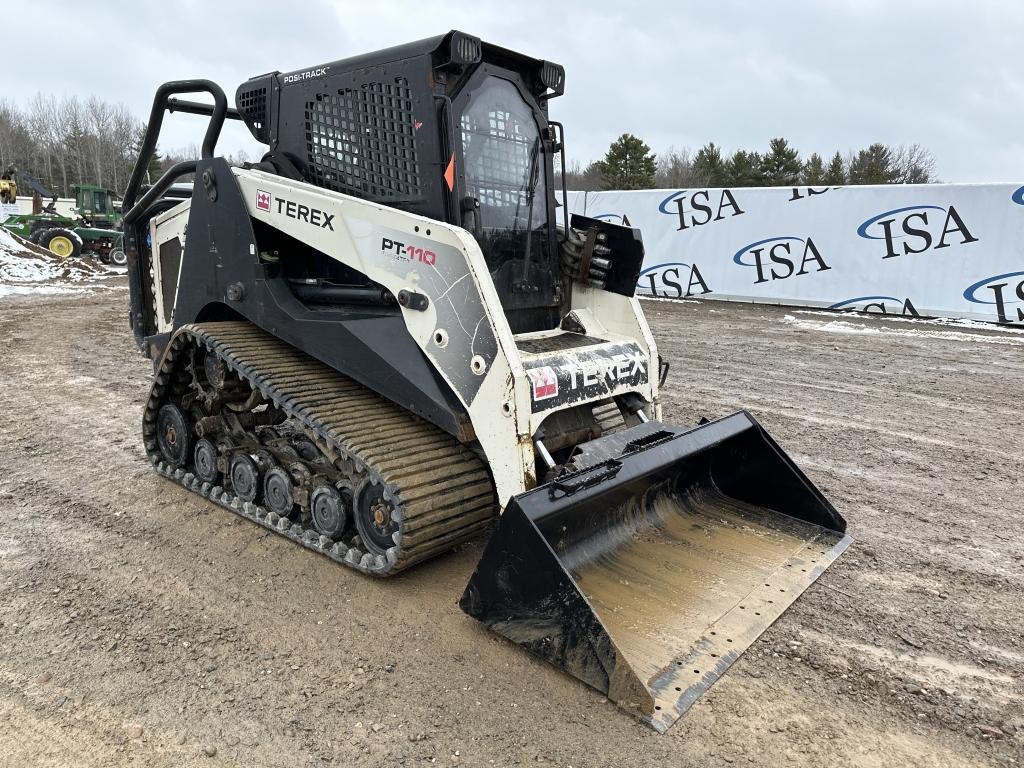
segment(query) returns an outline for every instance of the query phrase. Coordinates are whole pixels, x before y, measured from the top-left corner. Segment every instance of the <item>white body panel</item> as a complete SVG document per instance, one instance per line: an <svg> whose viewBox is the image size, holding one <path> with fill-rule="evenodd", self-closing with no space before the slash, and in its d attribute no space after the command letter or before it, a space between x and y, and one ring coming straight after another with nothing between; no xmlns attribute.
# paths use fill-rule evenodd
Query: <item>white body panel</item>
<svg viewBox="0 0 1024 768"><path fill-rule="evenodd" d="M176 298L183 259L177 260L177 269L173 275L162 275L162 262L159 245L178 238L183 254L191 203L190 199L185 201L153 218L150 224L150 236L153 244L152 277L153 292L156 308L157 330L162 333L170 331L173 327L173 300L168 302L171 306L165 306L163 285L172 280L176 290L170 295Z"/></svg>
<svg viewBox="0 0 1024 768"><path fill-rule="evenodd" d="M653 417L661 416L657 400L657 350L636 299L575 285L572 304L575 319L597 343L559 352L523 352L517 343L529 345L563 333L559 330L513 336L478 243L465 229L267 173L235 168L235 175L250 215L369 277L396 296L404 290L426 295L429 304L423 311L401 307L408 333L463 403L491 469L502 509L511 497L536 485L533 437L544 419L555 411L629 392L637 392L653 405ZM581 393L572 401L537 400L537 380L527 370L550 361L553 354L571 369L569 380L600 390L600 397ZM187 207L178 206L155 220L153 235L154 251L171 237L184 237Z"/></svg>

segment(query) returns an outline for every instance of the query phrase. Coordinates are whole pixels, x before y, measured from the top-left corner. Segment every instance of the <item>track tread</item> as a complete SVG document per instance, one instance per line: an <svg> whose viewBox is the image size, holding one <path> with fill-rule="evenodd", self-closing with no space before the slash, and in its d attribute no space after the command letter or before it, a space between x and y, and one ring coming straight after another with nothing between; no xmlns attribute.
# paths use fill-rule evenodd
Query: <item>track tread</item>
<svg viewBox="0 0 1024 768"><path fill-rule="evenodd" d="M143 417L144 444L156 471L215 503L342 564L378 576L391 575L471 538L489 525L497 510L493 484L482 460L446 433L410 414L347 377L250 324L231 321L185 325L174 334L160 363ZM228 367L301 425L308 435L337 463L345 460L383 486L398 512L401 528L386 555L377 555L330 539L241 499L223 487L200 483L193 473L168 465L158 451L155 435L157 411L165 398L172 393L178 359L193 344L220 355Z"/></svg>

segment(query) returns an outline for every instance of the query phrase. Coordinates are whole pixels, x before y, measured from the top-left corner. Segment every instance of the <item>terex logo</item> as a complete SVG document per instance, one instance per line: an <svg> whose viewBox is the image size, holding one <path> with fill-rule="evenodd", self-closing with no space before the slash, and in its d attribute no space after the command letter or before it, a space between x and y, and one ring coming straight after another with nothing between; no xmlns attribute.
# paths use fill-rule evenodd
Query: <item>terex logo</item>
<svg viewBox="0 0 1024 768"><path fill-rule="evenodd" d="M966 288L962 296L968 301L979 304L995 305L998 321L1002 323L1024 322L1024 310L1019 306L1014 306L1011 314L1010 305L1024 305L1024 270L992 276L979 281Z"/></svg>
<svg viewBox="0 0 1024 768"><path fill-rule="evenodd" d="M909 298L901 299L891 296L863 296L845 300L831 305L827 309L840 310L850 310L869 313L896 314L913 317L921 317Z"/></svg>
<svg viewBox="0 0 1024 768"><path fill-rule="evenodd" d="M935 250L948 247L952 244L967 244L979 240L970 231L953 204L947 208L933 205L918 205L905 207L883 212L862 223L856 231L861 238L886 241L886 259L902 255L922 253L930 249ZM937 229L941 221L941 230Z"/></svg>
<svg viewBox="0 0 1024 768"><path fill-rule="evenodd" d="M808 274L808 264L817 264L817 273L831 269L810 237L780 236L758 241L745 246L735 253L733 261L740 266L756 267L757 277L755 284ZM764 270L767 266L769 270L767 277Z"/></svg>
<svg viewBox="0 0 1024 768"><path fill-rule="evenodd" d="M712 190L705 189L692 191L682 190L673 193L661 201L658 207L659 213L677 216L679 221L677 231L705 225L711 222L744 214L731 190L727 189L715 190L716 203L712 196Z"/></svg>
<svg viewBox="0 0 1024 768"><path fill-rule="evenodd" d="M277 213L285 215L296 220L305 222L314 226L334 231L333 223L334 215L321 210L278 197L276 200L277 204ZM260 199L258 195L257 200L257 206L260 207ZM269 194L265 204L270 205Z"/></svg>
<svg viewBox="0 0 1024 768"><path fill-rule="evenodd" d="M655 265L644 269L640 274L637 285L638 290L643 288L649 290L651 296L666 298L683 298L698 294L706 294L712 292L695 263L692 265L681 262L674 262Z"/></svg>
<svg viewBox="0 0 1024 768"><path fill-rule="evenodd" d="M527 369L526 372L530 378L533 396L533 400L536 401L557 397L559 392L557 375L551 366L542 366L534 369Z"/></svg>

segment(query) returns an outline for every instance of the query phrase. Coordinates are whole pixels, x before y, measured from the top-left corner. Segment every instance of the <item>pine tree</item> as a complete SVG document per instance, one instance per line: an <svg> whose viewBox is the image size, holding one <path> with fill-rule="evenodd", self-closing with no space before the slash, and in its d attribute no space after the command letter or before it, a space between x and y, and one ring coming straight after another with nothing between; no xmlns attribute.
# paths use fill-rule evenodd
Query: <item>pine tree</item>
<svg viewBox="0 0 1024 768"><path fill-rule="evenodd" d="M724 173L726 186L733 187L751 187L764 186L764 177L762 167L762 158L758 153L739 150L725 163Z"/></svg>
<svg viewBox="0 0 1024 768"><path fill-rule="evenodd" d="M859 151L849 164L849 183L861 185L876 184L890 184L899 181L900 170L896 166L893 152L887 147L879 142Z"/></svg>
<svg viewBox="0 0 1024 768"><path fill-rule="evenodd" d="M149 178L144 179L144 183L149 184L154 183L159 179L163 172L164 161L161 157L158 151L155 149L147 167L147 173ZM133 165L141 151L147 130L146 124L142 124L132 144L132 149L131 156Z"/></svg>
<svg viewBox="0 0 1024 768"><path fill-rule="evenodd" d="M803 183L808 186L819 186L823 184L825 175L825 170L823 160L819 154L815 152L810 157L806 163L803 170Z"/></svg>
<svg viewBox="0 0 1024 768"><path fill-rule="evenodd" d="M649 146L639 138L631 134L622 134L609 148L604 159L600 165L604 188L618 190L645 189L653 188L656 169L656 159Z"/></svg>
<svg viewBox="0 0 1024 768"><path fill-rule="evenodd" d="M727 184L725 164L722 157L720 148L711 142L702 146L694 157L693 166L693 172L695 177L702 185L710 187L721 187Z"/></svg>
<svg viewBox="0 0 1024 768"><path fill-rule="evenodd" d="M839 151L837 151L830 162L823 178L825 184L831 186L840 186L847 183L847 175L843 159Z"/></svg>
<svg viewBox="0 0 1024 768"><path fill-rule="evenodd" d="M768 153L762 158L762 169L765 186L790 186L798 184L803 167L797 150L789 145L787 140L783 138L776 138L771 140Z"/></svg>

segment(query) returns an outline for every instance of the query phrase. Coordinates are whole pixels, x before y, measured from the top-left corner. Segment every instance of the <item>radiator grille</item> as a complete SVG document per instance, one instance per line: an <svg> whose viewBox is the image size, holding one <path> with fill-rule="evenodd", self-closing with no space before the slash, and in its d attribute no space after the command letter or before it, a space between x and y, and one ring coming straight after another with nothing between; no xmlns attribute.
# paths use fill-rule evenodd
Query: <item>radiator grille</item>
<svg viewBox="0 0 1024 768"><path fill-rule="evenodd" d="M411 92L404 78L398 78L392 83L370 82L358 88L341 89L335 94L317 94L314 100L308 101L305 109L309 181L322 187L368 199L387 200L417 198L421 193L421 181L415 143L416 119L413 114Z"/></svg>

